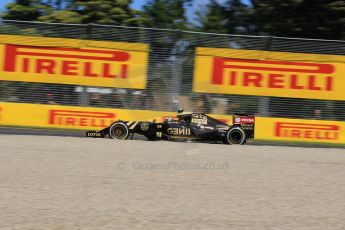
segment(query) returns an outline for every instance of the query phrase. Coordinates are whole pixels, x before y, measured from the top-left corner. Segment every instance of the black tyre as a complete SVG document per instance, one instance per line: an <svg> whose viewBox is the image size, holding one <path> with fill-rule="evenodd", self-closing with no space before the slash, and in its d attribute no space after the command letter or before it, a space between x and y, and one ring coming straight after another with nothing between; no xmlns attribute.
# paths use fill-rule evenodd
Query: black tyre
<svg viewBox="0 0 345 230"><path fill-rule="evenodd" d="M246 136L245 133L241 127L236 127L238 126L234 127L233 127L228 130L225 137L225 141L224 141L226 144L241 145L245 144L246 140Z"/></svg>
<svg viewBox="0 0 345 230"><path fill-rule="evenodd" d="M109 136L113 139L125 140L126 139L129 137L129 130L126 124L122 122L114 122L109 129Z"/></svg>

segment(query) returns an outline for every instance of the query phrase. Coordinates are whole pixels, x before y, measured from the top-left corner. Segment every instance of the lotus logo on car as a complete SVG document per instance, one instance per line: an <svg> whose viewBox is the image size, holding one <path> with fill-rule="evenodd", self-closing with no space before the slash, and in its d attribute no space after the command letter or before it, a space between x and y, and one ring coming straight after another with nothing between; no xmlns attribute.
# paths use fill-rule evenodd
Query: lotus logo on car
<svg viewBox="0 0 345 230"><path fill-rule="evenodd" d="M340 127L337 125L327 125L317 124L299 123L277 122L276 121L275 136L277 137L300 138L310 139L325 140L338 140L340 133Z"/></svg>
<svg viewBox="0 0 345 230"><path fill-rule="evenodd" d="M78 126L83 127L87 126L90 127L107 127L112 124L115 120L116 116L114 113L100 112L79 111L73 110L50 110L49 113L49 124L52 125Z"/></svg>
<svg viewBox="0 0 345 230"><path fill-rule="evenodd" d="M149 129L149 124L147 122L143 122L142 124L141 122L140 128L141 126L141 130L146 131Z"/></svg>
<svg viewBox="0 0 345 230"><path fill-rule="evenodd" d="M98 132L87 132L86 135L88 137L103 137L104 135L102 133Z"/></svg>

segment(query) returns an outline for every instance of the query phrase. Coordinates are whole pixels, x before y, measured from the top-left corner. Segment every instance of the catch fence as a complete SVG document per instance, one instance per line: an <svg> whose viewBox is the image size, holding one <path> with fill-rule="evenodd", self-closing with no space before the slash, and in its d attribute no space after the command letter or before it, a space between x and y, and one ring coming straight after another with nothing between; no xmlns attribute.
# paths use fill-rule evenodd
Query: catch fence
<svg viewBox="0 0 345 230"><path fill-rule="evenodd" d="M345 100L326 100L299 98L257 96L211 93L201 93L193 92L193 80L195 63L196 47L228 48L235 49L320 54L345 55L345 42L324 40L288 38L264 36L252 36L202 33L198 32L137 27L115 26L90 24L86 25L15 21L3 20L0 26L0 34L80 39L105 41L146 43L149 47L146 89L137 89L59 84L10 81L0 81L0 101L6 102L67 105L93 107L135 109L146 110L175 111L181 107L189 111L197 111L216 114L253 113L258 116L312 119L336 120L345 121Z"/></svg>

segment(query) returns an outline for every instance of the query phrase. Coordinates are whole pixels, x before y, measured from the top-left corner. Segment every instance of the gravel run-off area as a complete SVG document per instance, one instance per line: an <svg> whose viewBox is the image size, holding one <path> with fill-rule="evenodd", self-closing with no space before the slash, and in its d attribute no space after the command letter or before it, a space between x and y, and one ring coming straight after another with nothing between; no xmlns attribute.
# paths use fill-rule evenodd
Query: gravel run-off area
<svg viewBox="0 0 345 230"><path fill-rule="evenodd" d="M318 230L345 229L345 150L332 148L312 148L269 146L232 146L220 144L186 143L160 141L154 142L139 140L118 141L107 139L92 139L71 137L34 136L26 135L0 135L0 229L172 229L242 229L266 230L273 229L305 229Z"/></svg>

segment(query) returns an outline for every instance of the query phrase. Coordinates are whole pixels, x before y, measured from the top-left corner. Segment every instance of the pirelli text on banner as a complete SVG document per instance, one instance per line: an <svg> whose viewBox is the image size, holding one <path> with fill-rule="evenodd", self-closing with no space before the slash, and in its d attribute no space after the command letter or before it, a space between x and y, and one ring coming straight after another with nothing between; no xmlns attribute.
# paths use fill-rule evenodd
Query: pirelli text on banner
<svg viewBox="0 0 345 230"><path fill-rule="evenodd" d="M317 99L344 100L345 96L345 57L334 55L321 55L258 51L239 50L227 49L197 48L195 66L193 89L195 92L229 94L235 94L265 96L270 96Z"/></svg>
<svg viewBox="0 0 345 230"><path fill-rule="evenodd" d="M275 122L275 137L288 138L304 139L325 140L338 140L340 135L340 125L318 124L311 124L306 122L302 123L280 122Z"/></svg>
<svg viewBox="0 0 345 230"><path fill-rule="evenodd" d="M91 46L88 44L96 44L91 41L85 41L73 39L40 38L35 37L14 36L0 35L0 41L2 40L6 42L0 45L0 59L1 65L0 76L0 80L17 81L49 83L113 87L145 89L146 84L148 49L147 44L135 43L125 46L121 43L111 42L96 42L97 46ZM54 40L54 46L44 46L49 39ZM71 46L66 47L62 44L76 44Z"/></svg>
<svg viewBox="0 0 345 230"><path fill-rule="evenodd" d="M105 128L109 126L116 121L116 113L110 112L89 111L67 110L58 109L60 110L53 109L49 109L49 119L48 124L54 126L61 126L82 127L86 127Z"/></svg>
<svg viewBox="0 0 345 230"><path fill-rule="evenodd" d="M312 142L331 143L345 144L345 122L334 121L316 120L289 119L281 118L274 118L258 117L257 125L256 130L256 136L258 136L258 139L269 140L292 141Z"/></svg>

